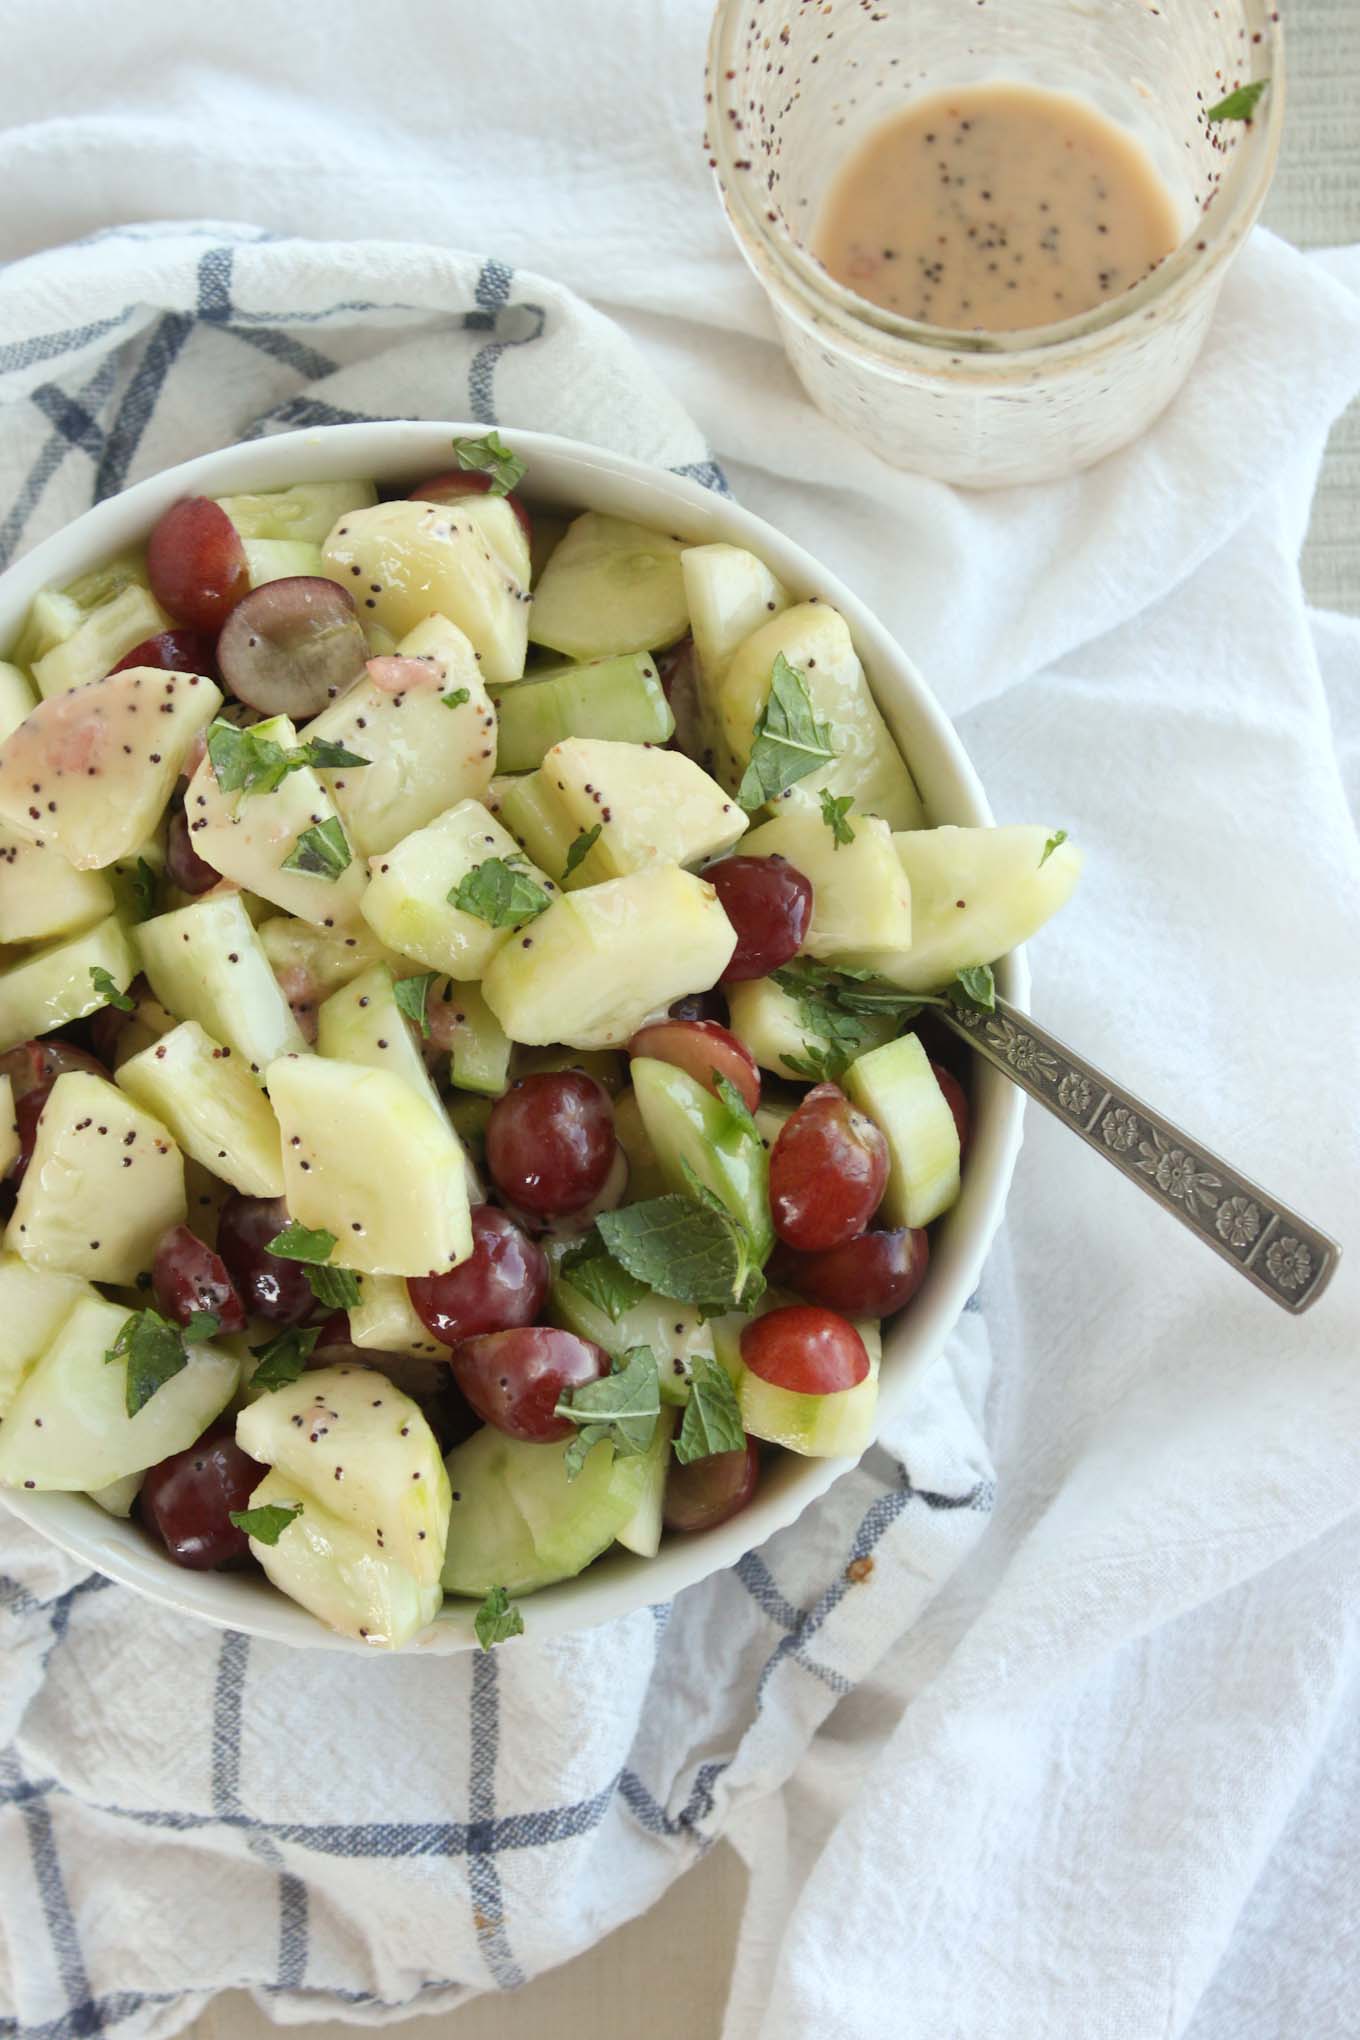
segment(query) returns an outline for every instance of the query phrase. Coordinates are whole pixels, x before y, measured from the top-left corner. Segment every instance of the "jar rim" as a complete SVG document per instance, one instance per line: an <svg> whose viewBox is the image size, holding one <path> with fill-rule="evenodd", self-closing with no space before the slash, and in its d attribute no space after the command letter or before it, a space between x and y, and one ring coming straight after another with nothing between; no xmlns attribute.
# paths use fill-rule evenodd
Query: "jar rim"
<svg viewBox="0 0 1360 2040"><path fill-rule="evenodd" d="M740 62L751 0L718 0L709 39L707 73L708 127L706 150L736 240L759 278L767 268L815 314L834 315L841 332L885 354L949 355L953 367L1019 368L1074 343L1117 333L1140 312L1151 316L1201 289L1229 258L1260 212L1277 163L1285 108L1284 37L1277 11L1262 0L1245 0L1262 41L1253 45L1270 86L1258 118L1242 124L1233 154L1248 146L1251 155L1201 212L1198 231L1185 236L1171 254L1119 296L1062 320L1003 333L929 325L877 305L836 281L820 261L795 239L782 217L753 202L756 190L735 118Z"/></svg>

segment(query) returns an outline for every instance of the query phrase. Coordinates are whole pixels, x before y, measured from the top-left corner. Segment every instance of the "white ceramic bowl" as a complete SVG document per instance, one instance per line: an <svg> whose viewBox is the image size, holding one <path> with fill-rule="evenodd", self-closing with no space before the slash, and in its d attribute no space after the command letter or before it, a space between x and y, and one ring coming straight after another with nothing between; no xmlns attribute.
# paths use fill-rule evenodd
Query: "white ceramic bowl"
<svg viewBox="0 0 1360 2040"><path fill-rule="evenodd" d="M701 542L728 541L756 551L799 598L821 595L845 615L882 711L910 764L933 821L979 825L993 821L983 790L947 717L904 652L844 585L768 524L694 482L561 438L511 430L507 436L528 465L525 493L531 500L622 515ZM356 477L408 485L450 466L450 439L483 429L465 424L397 422L349 425L281 435L206 454L146 480L87 512L14 565L0 581L0 646L12 641L31 597L43 587L64 584L145 538L162 511L183 495L265 490L299 481ZM936 1232L927 1280L886 1340L878 1411L879 1426L900 1414L971 1294L1003 1211L1021 1137L1022 1094L981 1062L975 1068L973 1133L960 1199ZM365 1645L337 1636L256 1576L194 1572L175 1567L133 1523L117 1522L80 1494L4 1492L0 1496L15 1515L97 1570L155 1601L208 1622L300 1647L364 1650ZM777 1454L769 1463L757 1498L742 1514L708 1534L669 1540L650 1562L616 1550L577 1578L544 1590L527 1602L527 1632L536 1639L587 1627L673 1597L792 1523L852 1462ZM472 1604L453 1601L411 1650L446 1654L472 1647ZM998 985L1008 998L1025 1004L1029 974L1019 953L998 966Z"/></svg>

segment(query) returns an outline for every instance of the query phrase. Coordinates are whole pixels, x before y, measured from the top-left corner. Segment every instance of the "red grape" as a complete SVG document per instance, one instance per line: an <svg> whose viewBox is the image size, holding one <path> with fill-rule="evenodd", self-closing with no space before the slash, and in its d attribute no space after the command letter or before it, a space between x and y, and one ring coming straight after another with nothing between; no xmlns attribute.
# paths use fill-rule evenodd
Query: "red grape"
<svg viewBox="0 0 1360 2040"><path fill-rule="evenodd" d="M250 1314L286 1324L300 1323L312 1314L316 1302L303 1264L269 1253L268 1244L290 1221L284 1198L265 1199L234 1192L224 1202L218 1220L218 1251L229 1275Z"/></svg>
<svg viewBox="0 0 1360 2040"><path fill-rule="evenodd" d="M814 1395L840 1392L855 1386L869 1374L869 1356L858 1331L843 1316L821 1307L803 1304L780 1307L747 1323L740 1336L741 1359L751 1372L779 1389Z"/></svg>
<svg viewBox="0 0 1360 2040"><path fill-rule="evenodd" d="M453 1350L451 1361L454 1378L470 1405L485 1421L510 1436L532 1443L548 1443L572 1437L577 1427L569 1420L552 1414L563 1393L609 1374L610 1358L597 1344L564 1330L537 1326L524 1326L471 1338Z"/></svg>
<svg viewBox="0 0 1360 2040"><path fill-rule="evenodd" d="M209 890L220 881L221 874L197 854L193 846L193 838L184 808L178 807L171 812L166 839L166 871L171 883L187 894L197 895Z"/></svg>
<svg viewBox="0 0 1360 2040"><path fill-rule="evenodd" d="M218 674L212 637L205 633L190 629L173 629L158 634L141 642L124 655L110 671L114 672L143 667L151 667L159 670L196 674L215 680Z"/></svg>
<svg viewBox="0 0 1360 2040"><path fill-rule="evenodd" d="M467 495L487 493L491 488L493 477L486 472L475 470L457 470L432 477L410 492L410 499L450 504ZM532 540L532 525L528 511L517 494L511 490L504 498L514 512L528 540Z"/></svg>
<svg viewBox="0 0 1360 2040"><path fill-rule="evenodd" d="M720 981L724 985L743 984L747 978L766 977L798 953L812 917L812 883L782 857L737 857L710 864L703 875L716 890L722 909L737 932L737 945Z"/></svg>
<svg viewBox="0 0 1360 2040"><path fill-rule="evenodd" d="M267 716L285 714L297 722L312 717L353 684L363 672L370 652L349 591L322 576L289 576L270 581L245 596L224 625L216 648L223 681L236 697Z"/></svg>
<svg viewBox="0 0 1360 2040"><path fill-rule="evenodd" d="M158 1241L152 1265L152 1284L157 1308L164 1317L185 1326L193 1313L211 1313L218 1318L220 1331L230 1333L245 1329L245 1311L222 1258L183 1224L169 1227Z"/></svg>
<svg viewBox="0 0 1360 2040"><path fill-rule="evenodd" d="M489 1204L472 1210L473 1251L470 1257L448 1272L410 1279L407 1286L412 1305L433 1337L452 1348L473 1336L534 1323L546 1295L550 1273L545 1253L505 1214Z"/></svg>
<svg viewBox="0 0 1360 2040"><path fill-rule="evenodd" d="M875 1124L853 1106L836 1084L822 1083L810 1090L779 1132L770 1156L770 1205L775 1232L786 1244L806 1252L835 1248L864 1230L882 1198L889 1169L887 1141Z"/></svg>
<svg viewBox="0 0 1360 2040"><path fill-rule="evenodd" d="M905 1228L868 1232L826 1252L800 1255L786 1248L777 1248L766 1269L771 1283L793 1291L813 1303L852 1317L884 1318L901 1309L912 1298L924 1279L929 1259L928 1236L924 1228Z"/></svg>
<svg viewBox="0 0 1360 2040"><path fill-rule="evenodd" d="M941 1064L932 1060L931 1068L953 1115L959 1140L961 1152L967 1147L970 1129L970 1111L967 1097L958 1078Z"/></svg>
<svg viewBox="0 0 1360 2040"><path fill-rule="evenodd" d="M230 1419L216 1423L193 1445L147 1470L139 1495L139 1513L163 1542L172 1561L190 1569L216 1569L248 1555L248 1535L230 1522L230 1513L248 1509L251 1494L268 1470L247 1455L235 1440Z"/></svg>
<svg viewBox="0 0 1360 2040"><path fill-rule="evenodd" d="M152 592L177 623L207 632L216 632L250 588L249 569L242 541L226 513L209 498L200 496L183 498L165 511L151 532L147 550L147 570Z"/></svg>
<svg viewBox="0 0 1360 2040"><path fill-rule="evenodd" d="M674 1064L717 1096L715 1077L724 1076L739 1090L752 1113L760 1103L760 1071L754 1059L737 1037L721 1024L713 1020L669 1019L653 1022L642 1028L628 1044L629 1057L649 1057Z"/></svg>
<svg viewBox="0 0 1360 2040"><path fill-rule="evenodd" d="M753 1498L759 1479L760 1464L758 1446L749 1440L744 1448L714 1455L685 1464L673 1463L668 1472L664 1503L664 1521L667 1528L676 1532L689 1533L712 1529L741 1511Z"/></svg>
<svg viewBox="0 0 1360 2040"><path fill-rule="evenodd" d="M601 1085L581 1071L535 1073L518 1081L493 1107L486 1129L486 1165L503 1196L526 1211L542 1217L570 1213L588 1204L604 1189L617 1149L610 1098Z"/></svg>

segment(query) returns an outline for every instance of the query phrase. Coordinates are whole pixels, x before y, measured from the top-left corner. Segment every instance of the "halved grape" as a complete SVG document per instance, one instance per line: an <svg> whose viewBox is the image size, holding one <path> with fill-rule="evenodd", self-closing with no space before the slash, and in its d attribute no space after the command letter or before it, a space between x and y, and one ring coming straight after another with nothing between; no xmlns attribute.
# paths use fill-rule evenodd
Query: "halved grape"
<svg viewBox="0 0 1360 2040"><path fill-rule="evenodd" d="M740 1336L741 1360L752 1373L782 1390L814 1395L837 1393L853 1387L868 1376L870 1363L861 1335L846 1318L826 1308L802 1304L783 1306L747 1323Z"/></svg>
<svg viewBox="0 0 1360 2040"><path fill-rule="evenodd" d="M445 504L456 502L461 497L489 492L494 478L487 473L474 470L458 470L443 473L429 479L410 492L410 499ZM506 494L505 499L519 520L527 539L532 540L532 525L529 513L518 495L512 491Z"/></svg>
<svg viewBox="0 0 1360 2040"><path fill-rule="evenodd" d="M124 655L111 670L115 672L143 667L175 672L194 673L216 680L217 668L212 637L205 632L186 628L162 632L141 642Z"/></svg>
<svg viewBox="0 0 1360 2040"><path fill-rule="evenodd" d="M207 632L217 631L250 588L249 570L243 544L231 520L216 502L202 496L183 498L164 513L151 532L147 550L147 573L153 595L178 623Z"/></svg>
<svg viewBox="0 0 1360 2040"><path fill-rule="evenodd" d="M781 857L736 855L707 866L702 876L715 887L724 912L737 934L737 944L720 982L741 982L763 977L789 961L796 954L806 935L812 913L813 887L807 877Z"/></svg>
<svg viewBox="0 0 1360 2040"><path fill-rule="evenodd" d="M235 1441L232 1419L220 1420L193 1445L153 1466L146 1474L138 1498L139 1515L160 1538L174 1563L192 1569L216 1569L248 1556L248 1535L230 1522L230 1514L248 1509L250 1496L268 1469L248 1456Z"/></svg>
<svg viewBox="0 0 1360 2040"><path fill-rule="evenodd" d="M731 1031L716 1021L700 1019L669 1019L646 1024L627 1044L630 1057L646 1057L674 1064L717 1096L716 1077L721 1076L732 1082L753 1113L760 1103L760 1073L754 1058Z"/></svg>
<svg viewBox="0 0 1360 2040"><path fill-rule="evenodd" d="M766 1269L771 1282L826 1308L850 1317L885 1318L902 1308L915 1294L925 1277L929 1258L928 1234L921 1227L866 1232L840 1246L821 1253L801 1254L784 1247L777 1248Z"/></svg>
<svg viewBox="0 0 1360 2040"><path fill-rule="evenodd" d="M749 1440L744 1448L712 1455L686 1464L674 1463L669 1467L664 1500L664 1524L671 1531L687 1534L711 1529L730 1519L752 1500L758 1484L760 1468L759 1450L755 1441Z"/></svg>
<svg viewBox="0 0 1360 2040"><path fill-rule="evenodd" d="M529 1324L536 1318L547 1292L549 1272L545 1253L504 1213L486 1203L472 1210L473 1250L471 1256L447 1272L409 1279L407 1286L412 1306L434 1338L454 1348L473 1335Z"/></svg>
<svg viewBox="0 0 1360 2040"><path fill-rule="evenodd" d="M599 1379L610 1372L610 1357L596 1344L561 1328L523 1326L475 1337L458 1346L450 1357L455 1380L470 1405L485 1421L510 1436L532 1443L549 1443L571 1437L577 1427L569 1419L554 1416L555 1405L567 1391Z"/></svg>
<svg viewBox="0 0 1360 2040"><path fill-rule="evenodd" d="M775 1232L789 1246L813 1252L831 1249L862 1233L878 1206L886 1186L889 1164L887 1141L877 1126L854 1107L836 1083L821 1083L810 1090L779 1132L770 1157L770 1206Z"/></svg>
<svg viewBox="0 0 1360 2040"><path fill-rule="evenodd" d="M217 655L223 682L240 700L268 716L287 715L297 723L311 717L351 686L363 671L370 652L350 592L321 576L289 576L268 582L248 594L234 609L218 638Z"/></svg>

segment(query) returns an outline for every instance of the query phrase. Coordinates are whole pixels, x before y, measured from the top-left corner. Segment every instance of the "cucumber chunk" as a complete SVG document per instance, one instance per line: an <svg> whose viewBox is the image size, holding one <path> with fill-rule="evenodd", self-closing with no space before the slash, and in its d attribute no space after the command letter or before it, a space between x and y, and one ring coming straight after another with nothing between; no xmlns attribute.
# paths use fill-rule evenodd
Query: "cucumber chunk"
<svg viewBox="0 0 1360 2040"><path fill-rule="evenodd" d="M338 1633L359 1639L374 1648L399 1649L433 1621L444 1598L439 1585L422 1585L406 1567L375 1551L373 1539L317 1501L308 1499L272 1546L252 1538L250 1549L273 1585ZM250 1495L250 1507L296 1504L299 1494L283 1474L271 1471Z"/></svg>
<svg viewBox="0 0 1360 2040"><path fill-rule="evenodd" d="M288 539L245 539L243 545L252 590L277 579L299 577L324 577L320 544Z"/></svg>
<svg viewBox="0 0 1360 2040"><path fill-rule="evenodd" d="M28 841L6 829L0 827L0 943L20 944L50 941L88 927L114 911L116 896L108 880L100 871L77 871L49 844Z"/></svg>
<svg viewBox="0 0 1360 2040"><path fill-rule="evenodd" d="M494 955L512 938L513 928L496 926L451 904L449 895L480 865L491 860L515 860L514 870L552 892L552 881L525 860L513 838L478 801L464 800L372 862L372 876L361 906L364 918L387 946L457 980L481 978Z"/></svg>
<svg viewBox="0 0 1360 2040"><path fill-rule="evenodd" d="M528 610L529 558L527 542L514 511L504 500L485 498L453 507L406 499L346 513L328 535L323 548L323 573L346 588L364 588L362 614L400 639L434 613L447 618L467 635L475 650L484 682L518 681L524 669Z"/></svg>
<svg viewBox="0 0 1360 2040"><path fill-rule="evenodd" d="M806 1059L810 1051L826 1045L803 1022L800 1004L767 977L735 983L726 988L730 1028L762 1068L773 1073L807 1082L806 1071L795 1068L789 1059ZM869 1016L862 1021L867 1032L866 1049L891 1041L897 1024L892 1018Z"/></svg>
<svg viewBox="0 0 1360 2040"><path fill-rule="evenodd" d="M858 1058L844 1076L844 1087L851 1098L879 1127L888 1142L890 1167L881 1213L889 1226L921 1227L930 1223L957 1200L960 1181L960 1143L952 1111L937 1081L919 1036L909 1033Z"/></svg>
<svg viewBox="0 0 1360 2040"><path fill-rule="evenodd" d="M653 661L646 653L636 653L541 671L509 688L498 698L497 771L507 773L524 773L536 768L553 745L569 737L608 738L634 745L665 743L673 733L675 723Z"/></svg>
<svg viewBox="0 0 1360 2040"><path fill-rule="evenodd" d="M661 1409L652 1441L643 1457L644 1479L634 1511L616 1532L616 1541L626 1549L644 1558L655 1557L660 1547L663 1532L665 1490L670 1461L670 1445L676 1422L674 1407L666 1406Z"/></svg>
<svg viewBox="0 0 1360 2040"><path fill-rule="evenodd" d="M145 640L172 628L172 621L144 585L130 584L101 606L92 610L59 642L33 661L31 672L42 696L46 700L105 678L128 652Z"/></svg>
<svg viewBox="0 0 1360 2040"><path fill-rule="evenodd" d="M677 1066L648 1057L634 1057L631 1066L634 1094L643 1123L671 1189L684 1195L694 1195L687 1167L716 1195L749 1234L754 1262L761 1266L775 1244L769 1205L769 1157L761 1138L740 1124L724 1102Z"/></svg>
<svg viewBox="0 0 1360 2040"><path fill-rule="evenodd" d="M186 907L144 922L135 933L143 967L158 1001L178 1018L197 1021L212 1038L240 1054L256 1077L277 1057L305 1051L306 1045L240 895L214 894Z"/></svg>
<svg viewBox="0 0 1360 2040"><path fill-rule="evenodd" d="M749 761L754 725L767 702L775 659L781 651L802 676L818 720L830 723L837 755L781 795L779 806L808 807L819 814L819 791L852 795L857 809L883 817L894 830L922 827L925 813L909 772L872 697L845 620L826 603L808 601L772 617L749 636L732 657L719 687L722 729L736 776Z"/></svg>
<svg viewBox="0 0 1360 2040"><path fill-rule="evenodd" d="M154 1392L133 1418L126 1414L126 1364L105 1361L129 1314L125 1308L91 1295L77 1301L50 1344L22 1384L0 1432L0 1486L90 1492L137 1473L192 1444L232 1399L240 1375L237 1360L213 1344L192 1345L187 1364Z"/></svg>
<svg viewBox="0 0 1360 2040"><path fill-rule="evenodd" d="M376 487L368 481L303 482L281 490L238 494L217 499L220 508L227 514L242 540L293 540L321 546L345 512L372 507L378 500Z"/></svg>
<svg viewBox="0 0 1360 2040"><path fill-rule="evenodd" d="M137 971L136 957L118 918L111 916L94 927L28 955L0 973L0 1051L84 1017L107 1004L105 993L94 988L93 971L106 971L118 991L125 992Z"/></svg>
<svg viewBox="0 0 1360 2040"><path fill-rule="evenodd" d="M157 1241L167 1228L183 1221L187 1213L182 1154L166 1128L106 1080L84 1071L69 1071L57 1078L41 1114L31 1161L20 1186L7 1240L31 1267L113 1284L130 1284L151 1265Z"/></svg>
<svg viewBox="0 0 1360 2040"><path fill-rule="evenodd" d="M411 1024L396 1003L393 974L383 965L378 965L333 993L319 1008L316 1049L321 1056L388 1071L402 1080L435 1113L442 1109Z"/></svg>
<svg viewBox="0 0 1360 2040"><path fill-rule="evenodd" d="M913 931L910 952L885 972L907 990L932 990L951 981L960 968L991 962L1026 941L1068 900L1080 874L1083 859L1076 845L1066 840L1045 856L1052 832L1041 826L970 828L949 826L894 835L894 846L913 893Z"/></svg>
<svg viewBox="0 0 1360 2040"><path fill-rule="evenodd" d="M872 1440L877 1401L881 1352L881 1330L876 1320L852 1320L868 1351L871 1371L853 1388L820 1396L781 1389L741 1366L736 1383L743 1425L748 1435L806 1456L859 1458Z"/></svg>
<svg viewBox="0 0 1360 2040"><path fill-rule="evenodd" d="M618 1459L608 1441L595 1445L575 1481L567 1479L563 1444L535 1445L511 1439L488 1425L449 1454L446 1464L453 1496L443 1583L447 1592L480 1599L494 1585L518 1596L579 1573L611 1544L635 1515L656 1474L650 1453Z"/></svg>
<svg viewBox="0 0 1360 2040"><path fill-rule="evenodd" d="M599 883L654 865L694 865L730 849L747 830L747 816L711 777L682 753L594 739L572 738L557 744L546 756L539 775L576 832L600 830L595 842L565 882L568 890Z"/></svg>
<svg viewBox="0 0 1360 2040"><path fill-rule="evenodd" d="M535 1046L561 1042L580 1049L622 1046L645 1020L685 993L715 984L735 949L736 937L711 886L676 866L659 865L557 899L533 924L531 949L516 940L500 950L486 970L482 990L510 1039Z"/></svg>
<svg viewBox="0 0 1360 2040"><path fill-rule="evenodd" d="M267 1066L266 1084L282 1129L286 1200L291 1217L304 1226L327 1229L336 1237L335 1264L364 1272L407 1276L443 1271L469 1257L472 1243L464 1152L447 1118L392 1072L318 1056L284 1057Z"/></svg>
<svg viewBox="0 0 1360 2040"><path fill-rule="evenodd" d="M562 805L551 782L540 770L514 779L502 790L497 809L500 821L536 865L560 884L571 845L580 832Z"/></svg>
<svg viewBox="0 0 1360 2040"><path fill-rule="evenodd" d="M4 1341L0 1343L0 1420L4 1419L32 1366L54 1341L58 1332L78 1302L95 1293L80 1279L31 1268L14 1252L0 1250L0 1321L5 1327Z"/></svg>
<svg viewBox="0 0 1360 2040"><path fill-rule="evenodd" d="M36 705L36 695L26 676L18 665L0 659L0 744L8 739Z"/></svg>
<svg viewBox="0 0 1360 2040"><path fill-rule="evenodd" d="M437 1583L442 1568L449 1513L449 1484L436 1442L419 1406L379 1373L366 1367L343 1366L308 1370L296 1382L261 1397L238 1415L236 1440L249 1455L275 1470L299 1496L320 1502L366 1538L373 1554L405 1566L422 1586Z"/></svg>
<svg viewBox="0 0 1360 2040"><path fill-rule="evenodd" d="M395 650L400 657L420 662L395 687L367 674L308 724L306 736L337 742L369 761L363 768L341 768L321 774L358 853L366 858L383 853L460 800L484 797L493 776L497 721L471 644L464 633L442 616L431 615L405 636ZM466 697L454 706L445 697Z"/></svg>
<svg viewBox="0 0 1360 2040"><path fill-rule="evenodd" d="M437 1015L442 1037L450 1036L450 1079L456 1088L494 1098L501 1096L508 1086L512 1045L476 983L467 982L447 988L436 997L432 989L429 1001L440 1010Z"/></svg>
<svg viewBox="0 0 1360 2040"><path fill-rule="evenodd" d="M182 1022L119 1066L115 1081L133 1100L163 1121L186 1154L244 1194L268 1198L281 1196L284 1188L280 1128L269 1103L239 1057L209 1036L195 1020Z"/></svg>
<svg viewBox="0 0 1360 2040"><path fill-rule="evenodd" d="M154 832L197 735L206 727L222 698L215 685L201 677L136 667L42 702L0 750L0 820L24 837L52 844L71 865L83 870L103 868L138 850Z"/></svg>
<svg viewBox="0 0 1360 2040"><path fill-rule="evenodd" d="M589 511L575 519L547 563L533 596L529 628L534 641L577 661L653 650L669 645L685 633L689 619L681 561L685 543L632 522Z"/></svg>
<svg viewBox="0 0 1360 2040"><path fill-rule="evenodd" d="M850 843L838 843L819 812L786 809L750 834L742 848L745 855L782 857L813 883L812 917L802 947L811 956L832 963L842 961L877 971L902 963L908 954L912 935L912 897L886 821L854 812L845 818L854 835Z"/></svg>

